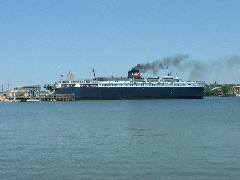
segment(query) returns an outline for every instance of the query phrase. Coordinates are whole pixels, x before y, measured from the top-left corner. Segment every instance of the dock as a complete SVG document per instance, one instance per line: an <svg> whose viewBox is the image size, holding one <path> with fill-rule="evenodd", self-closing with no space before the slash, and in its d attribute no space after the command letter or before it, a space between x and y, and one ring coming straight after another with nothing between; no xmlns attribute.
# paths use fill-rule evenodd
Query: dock
<svg viewBox="0 0 240 180"><path fill-rule="evenodd" d="M48 94L41 98L42 101L75 101L75 95L73 94Z"/></svg>

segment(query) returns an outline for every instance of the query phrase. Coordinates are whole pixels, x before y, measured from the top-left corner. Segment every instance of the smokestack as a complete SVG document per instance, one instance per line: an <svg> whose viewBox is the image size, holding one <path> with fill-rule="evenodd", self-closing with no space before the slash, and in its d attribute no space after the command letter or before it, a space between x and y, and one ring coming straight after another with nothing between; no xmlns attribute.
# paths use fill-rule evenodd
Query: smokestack
<svg viewBox="0 0 240 180"><path fill-rule="evenodd" d="M128 78L141 79L141 75L139 70L137 69L133 69L135 68L131 69L132 70L128 71Z"/></svg>

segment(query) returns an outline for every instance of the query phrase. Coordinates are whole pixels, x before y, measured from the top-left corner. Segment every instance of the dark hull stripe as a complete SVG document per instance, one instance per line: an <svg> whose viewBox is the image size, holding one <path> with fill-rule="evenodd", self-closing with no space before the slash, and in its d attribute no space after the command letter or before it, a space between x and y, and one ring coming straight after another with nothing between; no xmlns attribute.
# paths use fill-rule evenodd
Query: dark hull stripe
<svg viewBox="0 0 240 180"><path fill-rule="evenodd" d="M203 87L144 87L109 87L66 87L64 88L57 88L54 93L57 94L74 94L77 101L78 100L92 100L90 99L96 100L107 99L105 100L116 99L156 99L171 98L194 99L199 99L203 98Z"/></svg>

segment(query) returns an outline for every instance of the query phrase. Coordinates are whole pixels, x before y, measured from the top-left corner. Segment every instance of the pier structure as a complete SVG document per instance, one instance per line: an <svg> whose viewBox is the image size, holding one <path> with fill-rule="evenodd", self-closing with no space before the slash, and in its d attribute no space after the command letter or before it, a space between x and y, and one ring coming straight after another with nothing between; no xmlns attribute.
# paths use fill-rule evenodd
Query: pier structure
<svg viewBox="0 0 240 180"><path fill-rule="evenodd" d="M75 95L73 94L48 94L41 98L42 101L75 101Z"/></svg>

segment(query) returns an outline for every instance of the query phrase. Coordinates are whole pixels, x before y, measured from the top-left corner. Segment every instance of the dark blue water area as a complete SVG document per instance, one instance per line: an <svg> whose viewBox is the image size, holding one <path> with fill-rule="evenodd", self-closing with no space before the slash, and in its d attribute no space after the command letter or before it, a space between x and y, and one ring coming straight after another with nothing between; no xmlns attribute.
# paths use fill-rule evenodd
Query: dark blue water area
<svg viewBox="0 0 240 180"><path fill-rule="evenodd" d="M212 179L221 180L240 179L240 98L234 97L213 97L196 100L148 100L92 101L58 102L0 103L0 179L77 179L162 179L167 180L184 179Z"/></svg>

